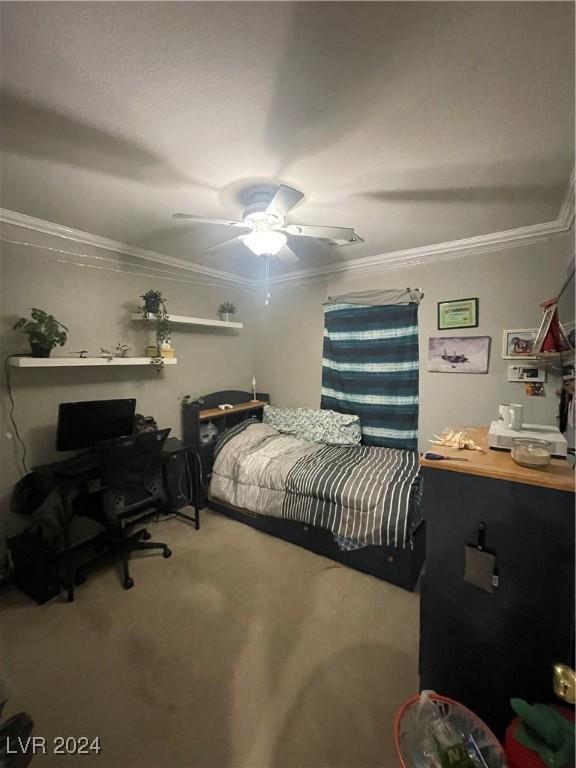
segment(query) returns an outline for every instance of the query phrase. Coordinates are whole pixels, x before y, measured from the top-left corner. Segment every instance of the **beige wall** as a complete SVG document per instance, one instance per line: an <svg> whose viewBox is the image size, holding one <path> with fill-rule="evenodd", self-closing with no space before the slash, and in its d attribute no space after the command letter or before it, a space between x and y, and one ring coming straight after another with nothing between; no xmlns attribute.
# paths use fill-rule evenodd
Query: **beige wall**
<svg viewBox="0 0 576 768"><path fill-rule="evenodd" d="M270 392L274 403L281 406L319 406L320 392L323 321L322 302L329 295L374 288L420 287L425 294L419 313L420 341L420 446L427 447L428 438L449 425L488 424L496 412L498 402L524 402L527 422L555 424L557 406L556 391L558 379L553 375L547 380L545 398L526 397L523 384L507 383L507 361L501 359L502 330L506 328L528 328L538 325L541 315L537 304L557 293L564 281L569 256L573 248L573 237L569 235L526 247L520 247L495 253L391 271L372 272L360 277L345 276L293 288L274 286L270 308L260 308L262 320L258 325L256 352L259 386ZM435 335L489 335L492 339L489 373L485 375L429 373L426 369L428 337ZM437 331L437 301L478 296L480 323L478 328L454 332Z"/></svg>
<svg viewBox="0 0 576 768"><path fill-rule="evenodd" d="M132 355L141 352L151 336L144 326L128 319L145 289L161 288L173 313L213 318L220 300L234 300L246 327L239 333L184 328L175 330L174 339L179 363L158 373L152 368L11 370L17 422L28 450L29 466L57 457L54 447L57 406L62 401L136 396L138 412L154 415L161 426L172 426L174 435L180 435L180 397L228 388L248 388L255 373L259 391L269 391L275 405L319 407L320 395L323 321L322 302L327 296L351 290L393 287L420 287L425 295L420 311L421 376L420 443L426 447L428 437L451 424L487 424L501 401L524 402L528 421L554 423L557 404L555 393L557 379L546 384L546 398L526 398L522 385L506 382L506 362L501 359L502 328L534 327L539 322L538 302L555 294L564 280L573 240L568 236L508 251L394 271L374 272L358 278L343 277L292 287L273 286L272 305L265 309L262 294L186 283L186 274L169 279L168 271L153 272L157 277L142 276L132 260L74 244L68 248L94 256L85 260L92 268L57 262L58 254L2 243L0 259L0 343L3 360L8 354L28 351L26 339L10 330L14 319L34 305L51 310L72 331L65 352L88 348L91 354L122 341L133 346ZM459 332L493 337L489 375L433 374L426 371L427 338L436 332L436 301L479 296L481 321L478 329ZM3 535L15 528L7 510L11 489L19 477L18 462L19 452L8 417L8 402L2 373L0 452L0 560ZM59 239L8 230L8 236L61 248L66 247Z"/></svg>
<svg viewBox="0 0 576 768"><path fill-rule="evenodd" d="M130 320L129 315L140 302L139 296L150 288L160 289L168 299L168 309L175 314L216 318L217 305L224 300L233 300L245 325L241 332L176 327L173 338L179 365L165 368L159 375L154 367L100 368L10 369L16 405L16 420L28 451L28 462L30 466L56 458L55 431L58 404L63 401L136 397L138 411L155 417L161 426L170 426L177 437L180 433L180 398L187 393L195 395L226 388L250 389L254 369L253 352L254 316L250 294L220 287L206 287L157 278L57 263L49 252L0 243L2 247L0 259L1 309L0 343L3 359L10 353L29 352L27 338L10 330L12 323L32 305L49 310L70 329L68 344L58 354L87 348L91 355L99 352L101 346L109 348L120 342L132 345L131 355L141 355L152 334L144 325ZM8 403L2 371L2 419L0 435L0 533L11 525L7 511L11 489L19 476L18 465L19 448L14 440L6 436L14 431L8 420ZM35 240L84 253L91 249L36 236ZM116 268L114 255L101 251L94 255L113 259L112 263L90 260L91 265Z"/></svg>

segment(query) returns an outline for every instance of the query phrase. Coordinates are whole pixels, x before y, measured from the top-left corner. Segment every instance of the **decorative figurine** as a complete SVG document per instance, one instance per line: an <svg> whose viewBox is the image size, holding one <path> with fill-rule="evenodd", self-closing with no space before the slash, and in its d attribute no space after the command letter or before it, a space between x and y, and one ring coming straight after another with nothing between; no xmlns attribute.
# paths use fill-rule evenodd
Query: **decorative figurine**
<svg viewBox="0 0 576 768"><path fill-rule="evenodd" d="M115 358L125 358L128 356L128 352L132 347L118 343L113 351L101 347L102 356L106 357L110 361Z"/></svg>

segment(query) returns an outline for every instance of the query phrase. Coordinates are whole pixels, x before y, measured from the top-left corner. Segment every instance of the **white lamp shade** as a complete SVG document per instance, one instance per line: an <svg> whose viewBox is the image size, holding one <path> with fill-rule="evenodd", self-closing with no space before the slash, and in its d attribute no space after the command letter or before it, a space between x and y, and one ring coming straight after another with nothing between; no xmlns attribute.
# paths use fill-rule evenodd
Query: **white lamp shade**
<svg viewBox="0 0 576 768"><path fill-rule="evenodd" d="M276 255L286 243L287 239L286 235L280 232L272 230L266 230L264 231L254 231L243 238L243 243L254 253L259 256L266 255Z"/></svg>

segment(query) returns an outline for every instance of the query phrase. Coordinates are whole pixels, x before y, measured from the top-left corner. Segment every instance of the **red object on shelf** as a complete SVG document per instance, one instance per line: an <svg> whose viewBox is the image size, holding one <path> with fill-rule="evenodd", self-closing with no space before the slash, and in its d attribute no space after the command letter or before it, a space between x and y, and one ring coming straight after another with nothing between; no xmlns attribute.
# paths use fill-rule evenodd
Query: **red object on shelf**
<svg viewBox="0 0 576 768"><path fill-rule="evenodd" d="M558 316L557 308L554 312L549 329L543 341L541 348L543 352L552 352L565 351L569 349L569 345L561 328Z"/></svg>
<svg viewBox="0 0 576 768"><path fill-rule="evenodd" d="M535 345L534 353L555 353L568 351L570 346L559 320L556 300L549 300L540 305L544 310L544 316L542 321L542 325L537 335L537 339ZM545 333L542 339L542 333Z"/></svg>

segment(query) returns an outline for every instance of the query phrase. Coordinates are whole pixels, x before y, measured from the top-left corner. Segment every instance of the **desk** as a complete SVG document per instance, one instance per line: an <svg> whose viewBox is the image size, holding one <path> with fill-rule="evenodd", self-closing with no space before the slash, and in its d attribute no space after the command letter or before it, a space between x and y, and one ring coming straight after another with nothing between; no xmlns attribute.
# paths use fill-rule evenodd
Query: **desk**
<svg viewBox="0 0 576 768"><path fill-rule="evenodd" d="M423 479L423 510L426 523L426 566L421 586L420 611L420 688L434 689L472 709L500 738L514 714L508 702L513 695L535 703L552 699L552 665L561 661L573 667L574 629L574 472L563 459L553 459L549 467L538 471L516 465L508 452L489 450L483 454L465 450L458 451L435 445L432 451L469 460L461 462L421 460ZM495 552L498 585L489 593L465 580L466 544L477 542L480 523L485 524L486 548ZM466 428L476 442L486 445L486 428Z"/></svg>
<svg viewBox="0 0 576 768"><path fill-rule="evenodd" d="M509 451L491 449L488 445L488 429L484 427L465 427L466 431L478 445L484 449L483 453L467 450L459 450L441 446L431 446L431 452L467 460L463 461L434 461L422 457L420 461L421 466L443 471L454 472L523 484L548 488L555 490L575 493L575 473L564 458L552 458L551 463L544 469L527 468L514 462Z"/></svg>
<svg viewBox="0 0 576 768"><path fill-rule="evenodd" d="M63 552L65 572L65 587L70 603L74 598L74 570L72 566L70 532L71 521L77 514L73 507L73 499L79 492L93 484L99 482L101 477L100 467L96 459L96 464L74 474L64 474L58 470L67 462L57 462L32 468L34 472L50 479L58 490L63 514L58 522L61 527L63 542ZM200 526L201 495L199 491L200 483L200 477L197 458L194 456L193 464L190 468L193 503L195 513L193 517L183 512L178 508L169 508L169 512L194 524L197 531ZM181 441L175 438L168 438L164 444L162 453L164 481L168 491L167 470L169 462L179 456L192 453L191 449ZM172 496L168 493L169 502Z"/></svg>

